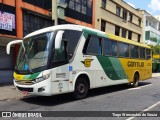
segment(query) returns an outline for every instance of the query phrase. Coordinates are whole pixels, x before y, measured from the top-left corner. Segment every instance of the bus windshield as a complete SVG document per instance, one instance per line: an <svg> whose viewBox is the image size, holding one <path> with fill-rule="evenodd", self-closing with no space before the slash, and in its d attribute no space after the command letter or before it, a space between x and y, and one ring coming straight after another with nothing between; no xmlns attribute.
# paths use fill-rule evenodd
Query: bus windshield
<svg viewBox="0 0 160 120"><path fill-rule="evenodd" d="M29 70L31 73L33 68L34 69L45 66L47 65L49 53L49 44L51 40L54 37L52 37L54 33L50 32L48 33L46 33L39 35L24 39L19 52L16 66L16 70L20 70L27 71Z"/></svg>

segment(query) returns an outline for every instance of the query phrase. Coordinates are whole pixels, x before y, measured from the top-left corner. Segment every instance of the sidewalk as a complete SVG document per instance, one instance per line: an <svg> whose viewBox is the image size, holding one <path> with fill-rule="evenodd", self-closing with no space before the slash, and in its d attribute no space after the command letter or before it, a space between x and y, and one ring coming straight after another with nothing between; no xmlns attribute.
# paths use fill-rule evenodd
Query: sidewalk
<svg viewBox="0 0 160 120"><path fill-rule="evenodd" d="M26 97L28 97L17 90L16 89L13 85L1 85L0 88L0 101L11 100L20 99ZM160 77L160 73L154 73L153 72L152 77Z"/></svg>
<svg viewBox="0 0 160 120"><path fill-rule="evenodd" d="M153 72L152 77L160 77L160 73L154 73Z"/></svg>
<svg viewBox="0 0 160 120"><path fill-rule="evenodd" d="M26 96L22 94L23 93L18 92L14 86L15 85L2 85L4 86L0 86L0 101L11 100L17 99L21 99L22 98Z"/></svg>

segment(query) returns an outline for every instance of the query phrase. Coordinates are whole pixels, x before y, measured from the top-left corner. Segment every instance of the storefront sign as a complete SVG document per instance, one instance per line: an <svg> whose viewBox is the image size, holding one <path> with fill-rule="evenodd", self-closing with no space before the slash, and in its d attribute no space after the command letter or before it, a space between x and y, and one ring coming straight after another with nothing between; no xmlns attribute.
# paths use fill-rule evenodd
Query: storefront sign
<svg viewBox="0 0 160 120"><path fill-rule="evenodd" d="M0 29L6 30L9 31L13 31L14 28L15 30L15 14L10 13L6 12L4 12L0 11Z"/></svg>

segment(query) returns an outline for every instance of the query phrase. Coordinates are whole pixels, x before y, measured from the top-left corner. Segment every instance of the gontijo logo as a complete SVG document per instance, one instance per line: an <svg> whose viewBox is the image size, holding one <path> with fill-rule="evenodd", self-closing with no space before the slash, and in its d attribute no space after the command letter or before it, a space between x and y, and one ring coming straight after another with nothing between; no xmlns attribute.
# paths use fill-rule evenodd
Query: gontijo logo
<svg viewBox="0 0 160 120"><path fill-rule="evenodd" d="M80 61L84 64L85 67L90 67L91 65L91 61L92 63L93 59L85 59L84 61Z"/></svg>

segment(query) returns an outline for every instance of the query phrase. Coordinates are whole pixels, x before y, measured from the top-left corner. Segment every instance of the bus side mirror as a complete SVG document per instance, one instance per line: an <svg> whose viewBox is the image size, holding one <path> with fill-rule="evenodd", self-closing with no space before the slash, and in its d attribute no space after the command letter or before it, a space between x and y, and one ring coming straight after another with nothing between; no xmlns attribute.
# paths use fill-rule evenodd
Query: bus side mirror
<svg viewBox="0 0 160 120"><path fill-rule="evenodd" d="M60 30L62 31L58 31L58 32L55 39L55 49L59 49L61 47L62 39L64 31Z"/></svg>
<svg viewBox="0 0 160 120"><path fill-rule="evenodd" d="M7 45L6 50L7 54L10 54L10 49L11 45L16 44L22 43L23 40L16 40L9 42Z"/></svg>

